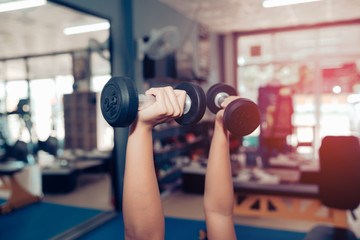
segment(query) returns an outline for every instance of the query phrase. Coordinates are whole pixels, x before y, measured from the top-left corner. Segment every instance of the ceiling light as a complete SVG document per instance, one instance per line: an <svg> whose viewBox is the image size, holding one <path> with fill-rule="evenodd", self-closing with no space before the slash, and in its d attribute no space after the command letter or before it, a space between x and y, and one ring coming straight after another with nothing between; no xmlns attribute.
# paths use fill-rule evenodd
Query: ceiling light
<svg viewBox="0 0 360 240"><path fill-rule="evenodd" d="M77 26L65 28L63 32L64 32L65 35L70 35L84 33L98 31L105 30L110 28L110 23L108 22L100 22L102 23L98 23L86 25Z"/></svg>
<svg viewBox="0 0 360 240"><path fill-rule="evenodd" d="M46 0L22 0L18 1L12 1L1 3L0 4L0 12L4 12L11 11L28 8L41 6L45 4L46 2Z"/></svg>
<svg viewBox="0 0 360 240"><path fill-rule="evenodd" d="M340 86L336 85L337 86L334 86L332 90L334 94L335 93L336 94L341 93L342 89Z"/></svg>
<svg viewBox="0 0 360 240"><path fill-rule="evenodd" d="M289 5L305 3L320 1L322 0L264 0L263 3L263 7L267 8L274 7Z"/></svg>

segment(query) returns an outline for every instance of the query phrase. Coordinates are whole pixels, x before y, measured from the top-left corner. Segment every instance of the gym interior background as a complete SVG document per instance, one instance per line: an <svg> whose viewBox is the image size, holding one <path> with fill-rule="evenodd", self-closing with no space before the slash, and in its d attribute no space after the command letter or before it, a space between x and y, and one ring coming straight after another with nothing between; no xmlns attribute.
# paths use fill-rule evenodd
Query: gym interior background
<svg viewBox="0 0 360 240"><path fill-rule="evenodd" d="M360 129L360 2L353 0L323 0L307 3L274 7L264 7L270 0L212 1L130 0L52 0L33 7L3 12L2 7L18 1L0 1L0 8L0 177L0 196L2 204L0 220L1 239L74 239L121 239L123 235L121 212L122 182L127 134L128 128L113 128L106 123L101 114L99 104L100 91L111 76L126 76L132 79L140 92L147 88L189 82L197 83L206 91L213 85L220 82L233 86L239 95L257 103L261 116L260 126L252 133L244 137L231 136L231 159L236 200L234 208L237 237L241 239L302 239L310 234L312 229L319 224L347 228L360 240L359 204L360 198L360 162L358 140ZM158 126L154 131L154 159L166 217L166 239L198 239L198 231L205 228L202 210L202 196L207 157L215 115L207 110L202 120L195 126L182 127L175 122ZM91 25L92 32L71 32L77 27ZM335 186L324 190L323 185ZM158 43L166 43L170 50ZM332 139L323 141L328 136Z"/></svg>

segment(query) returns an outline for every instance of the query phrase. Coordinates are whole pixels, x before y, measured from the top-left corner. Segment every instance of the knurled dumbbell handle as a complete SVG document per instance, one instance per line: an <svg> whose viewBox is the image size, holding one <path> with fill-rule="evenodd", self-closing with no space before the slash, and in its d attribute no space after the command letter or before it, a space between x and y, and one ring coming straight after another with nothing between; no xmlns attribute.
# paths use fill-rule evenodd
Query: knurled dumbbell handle
<svg viewBox="0 0 360 240"><path fill-rule="evenodd" d="M215 104L218 108L222 108L221 104L225 101L225 99L229 97L230 96L229 94L224 92L222 92L218 93L215 97Z"/></svg>
<svg viewBox="0 0 360 240"><path fill-rule="evenodd" d="M139 104L138 110L140 111L141 110L146 108L152 104L156 101L156 98L152 95L139 94L138 96Z"/></svg>
<svg viewBox="0 0 360 240"><path fill-rule="evenodd" d="M139 111L146 108L155 102L156 100L155 96L151 95L140 94L138 95L139 105L138 109ZM191 105L191 101L190 97L186 94L186 98L184 107L184 111L183 114L185 114L189 112Z"/></svg>

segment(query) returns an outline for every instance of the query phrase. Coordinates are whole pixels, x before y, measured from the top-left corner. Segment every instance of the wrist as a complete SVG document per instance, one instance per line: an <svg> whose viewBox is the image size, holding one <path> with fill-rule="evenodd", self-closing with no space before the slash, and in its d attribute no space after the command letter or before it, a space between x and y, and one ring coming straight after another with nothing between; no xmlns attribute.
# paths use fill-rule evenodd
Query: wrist
<svg viewBox="0 0 360 240"><path fill-rule="evenodd" d="M152 133L152 129L153 127L151 125L145 124L141 122L135 121L134 123L130 125L129 135L131 135L135 133L143 134Z"/></svg>
<svg viewBox="0 0 360 240"><path fill-rule="evenodd" d="M215 120L214 129L219 130L221 130L227 132L227 130L224 125L222 119L220 120Z"/></svg>
<svg viewBox="0 0 360 240"><path fill-rule="evenodd" d="M224 125L221 123L216 122L215 125L214 130L214 134L222 136L227 139L229 134L228 133L228 132Z"/></svg>

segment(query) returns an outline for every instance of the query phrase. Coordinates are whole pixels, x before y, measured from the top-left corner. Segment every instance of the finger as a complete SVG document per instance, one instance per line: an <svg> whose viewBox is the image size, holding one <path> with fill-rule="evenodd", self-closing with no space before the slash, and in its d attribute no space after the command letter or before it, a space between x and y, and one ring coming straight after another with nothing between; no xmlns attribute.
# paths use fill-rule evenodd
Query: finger
<svg viewBox="0 0 360 240"><path fill-rule="evenodd" d="M216 120L217 118L218 122L223 123L223 121L224 109L222 109L218 111L216 115Z"/></svg>
<svg viewBox="0 0 360 240"><path fill-rule="evenodd" d="M180 107L181 111L180 116L182 116L184 111L185 104L186 98L186 91L182 90L175 89L174 91L177 98L179 104L181 108Z"/></svg>
<svg viewBox="0 0 360 240"><path fill-rule="evenodd" d="M158 91L158 88L151 88L145 91L146 96L147 95L154 95L155 96Z"/></svg>
<svg viewBox="0 0 360 240"><path fill-rule="evenodd" d="M239 96L231 96L227 97L221 104L221 107L224 108L233 101L240 98Z"/></svg>
<svg viewBox="0 0 360 240"><path fill-rule="evenodd" d="M165 87L161 89L163 91L164 97L164 103L166 107L166 115L170 118L172 118L173 115L175 110L174 103L172 99L173 97L171 92L173 91L172 87Z"/></svg>
<svg viewBox="0 0 360 240"><path fill-rule="evenodd" d="M176 118L179 117L182 111L183 106L181 106L179 102L175 92L173 88L172 87L169 87L165 88L165 90L167 93L171 104L172 110L172 117Z"/></svg>
<svg viewBox="0 0 360 240"><path fill-rule="evenodd" d="M160 116L165 115L167 111L166 98L166 94L165 94L163 89L161 88L152 88L148 90L144 93L146 94L155 96L155 102L156 110Z"/></svg>

